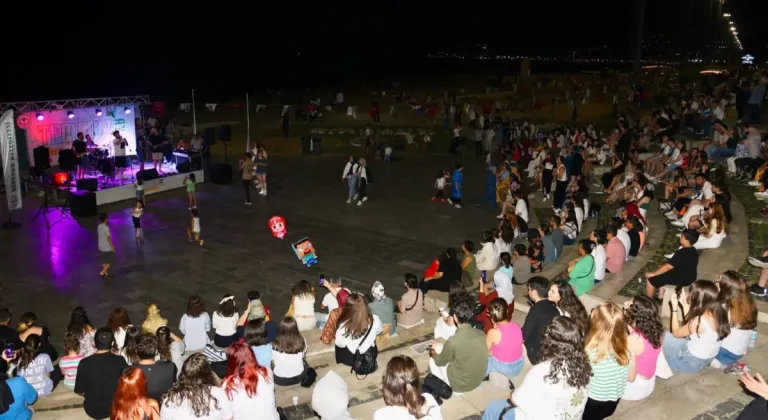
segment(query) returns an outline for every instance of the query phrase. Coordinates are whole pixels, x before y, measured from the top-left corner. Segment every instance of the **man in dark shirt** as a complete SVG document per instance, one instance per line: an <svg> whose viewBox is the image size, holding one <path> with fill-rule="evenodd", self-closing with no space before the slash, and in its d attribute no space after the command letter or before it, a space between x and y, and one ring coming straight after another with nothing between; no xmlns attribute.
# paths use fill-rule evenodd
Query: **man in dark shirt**
<svg viewBox="0 0 768 420"><path fill-rule="evenodd" d="M78 367L74 392L85 397L83 408L88 416L95 419L105 419L110 417L110 410L120 377L123 371L127 366L125 359L121 356L110 353L114 342L113 332L107 328L102 327L97 330L94 338L96 350L94 354L83 359Z"/></svg>
<svg viewBox="0 0 768 420"><path fill-rule="evenodd" d="M539 359L542 337L551 320L560 315L556 305L548 300L549 282L545 277L537 276L530 279L527 284L528 296L531 302L531 306L522 328L523 338L529 360L533 364L537 364Z"/></svg>
<svg viewBox="0 0 768 420"><path fill-rule="evenodd" d="M144 334L139 339L137 345L137 353L140 360L134 367L143 371L146 377L147 383L147 390L149 397L161 402L161 396L169 390L175 382L176 378L176 367L171 361L155 361L158 347L158 342L156 336L151 334Z"/></svg>
<svg viewBox="0 0 768 420"><path fill-rule="evenodd" d="M627 230L627 233L630 239L629 257L636 257L639 251L641 242L640 235L638 229L643 228L636 216L632 216L627 219L624 226Z"/></svg>
<svg viewBox="0 0 768 420"><path fill-rule="evenodd" d="M158 174L162 174L161 165L163 161L163 147L166 142L166 138L160 132L157 128L152 128L149 136L148 137L149 142L152 148L152 157L153 165L154 169L158 171Z"/></svg>
<svg viewBox="0 0 768 420"><path fill-rule="evenodd" d="M12 313L7 308L2 308L0 311L0 351L3 351L12 347L15 350L20 350L24 343L20 340L18 332L14 329L8 326L12 319ZM0 372L5 372L8 368L7 363L4 359L0 358Z"/></svg>
<svg viewBox="0 0 768 420"><path fill-rule="evenodd" d="M551 234L549 235L553 243L556 250L556 254L558 258L563 254L564 238L564 233L560 227L561 221L560 217L554 216L550 219L551 230Z"/></svg>
<svg viewBox="0 0 768 420"><path fill-rule="evenodd" d="M685 229L680 236L680 247L673 255L668 262L655 271L646 274L646 296L653 297L656 290L666 285L671 285L682 287L691 285L697 278L698 253L693 246L699 238L699 234L696 230L690 229ZM660 292L659 298L663 298L663 292Z"/></svg>

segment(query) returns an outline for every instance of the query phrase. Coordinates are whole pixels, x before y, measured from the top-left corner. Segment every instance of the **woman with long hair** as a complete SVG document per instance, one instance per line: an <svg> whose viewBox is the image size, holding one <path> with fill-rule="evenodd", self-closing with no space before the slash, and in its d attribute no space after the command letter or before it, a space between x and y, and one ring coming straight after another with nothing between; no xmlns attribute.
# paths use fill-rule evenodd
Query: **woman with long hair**
<svg viewBox="0 0 768 420"><path fill-rule="evenodd" d="M39 352L41 341L40 335L32 334L27 336L23 346L18 353L18 364L16 368L15 376L23 377L34 388L39 396L45 396L51 393L58 383L62 376L61 373L52 378L51 372L54 372L54 367L50 358L46 353Z"/></svg>
<svg viewBox="0 0 768 420"><path fill-rule="evenodd" d="M565 200L568 181L568 177L565 162L563 156L557 156L556 161L556 167L555 171L556 187L554 193L553 209L557 210L561 209Z"/></svg>
<svg viewBox="0 0 768 420"><path fill-rule="evenodd" d="M146 317L144 321L141 326L142 332L145 333L154 334L158 328L168 325L168 320L162 316L158 307L154 304L148 304L146 311Z"/></svg>
<svg viewBox="0 0 768 420"><path fill-rule="evenodd" d="M483 415L482 420L499 420L504 411L504 420L512 420L518 418L555 419L567 418L580 419L587 403L588 388L592 374L592 367L584 348L584 336L579 327L573 320L565 317L556 317L548 325L542 338L541 361L531 367L520 386L511 394L508 400L496 400L489 402ZM515 406L509 406L510 401Z"/></svg>
<svg viewBox="0 0 768 420"><path fill-rule="evenodd" d="M371 349L377 351L375 339L382 331L382 324L377 316L370 314L364 296L357 294L351 294L348 298L345 306L339 318L335 341L335 362L353 367L356 352L365 353Z"/></svg>
<svg viewBox="0 0 768 420"><path fill-rule="evenodd" d="M206 312L204 303L201 297L197 295L192 295L188 301L186 313L180 319L179 330L184 334L183 338L185 347L187 351L195 351L202 350L209 342L208 332L211 330L211 319L208 313ZM149 333L154 335L156 330Z"/></svg>
<svg viewBox="0 0 768 420"><path fill-rule="evenodd" d="M185 351L184 347L183 340L171 332L168 327L163 326L163 327L158 328L155 334L158 341L158 355L160 360L168 361L174 363L178 372L182 372L182 365L183 355Z"/></svg>
<svg viewBox="0 0 768 420"><path fill-rule="evenodd" d="M728 223L724 210L721 204L717 202L712 202L708 204L704 217L704 223L699 229L700 234L698 240L693 246L698 250L718 248L727 235Z"/></svg>
<svg viewBox="0 0 768 420"><path fill-rule="evenodd" d="M286 315L294 318L300 331L308 331L316 328L317 324L314 307L315 301L315 289L307 280L301 280L294 285L292 289L292 295L289 309Z"/></svg>
<svg viewBox="0 0 768 420"><path fill-rule="evenodd" d="M442 420L441 410L435 398L430 393L422 393L418 368L414 360L407 356L399 355L392 358L388 363L382 379L382 392L386 406L375 411L372 420L408 419L433 420Z"/></svg>
<svg viewBox="0 0 768 420"><path fill-rule="evenodd" d="M162 420L183 420L194 418L217 420L232 419L232 407L224 390L218 387L218 382L210 367L208 360L202 353L194 353L184 363L177 381L173 386L163 397L160 409Z"/></svg>
<svg viewBox="0 0 768 420"><path fill-rule="evenodd" d="M589 240L585 239L580 241L578 247L578 257L570 261L568 268L569 279L568 283L573 287L577 297L589 292L594 287L595 273L596 267L595 260L591 253L595 244Z"/></svg>
<svg viewBox="0 0 768 420"><path fill-rule="evenodd" d="M86 310L81 306L79 306L74 308L71 314L70 323L66 330L73 333L77 336L80 343L79 352L85 356L89 356L96 352L94 340L95 330L88 317Z"/></svg>
<svg viewBox="0 0 768 420"><path fill-rule="evenodd" d="M18 323L17 328L19 334L19 338L23 343L29 335L34 334L40 336L40 352L48 354L51 361L56 361L59 357L58 353L54 346L50 343L51 335L49 329L45 326L38 325L38 319L35 313L31 312L27 312L22 315Z"/></svg>
<svg viewBox="0 0 768 420"><path fill-rule="evenodd" d="M126 330L124 338L124 346L120 349L118 354L124 357L127 364L132 365L138 363L139 359L137 348L138 341L142 334L142 332L135 326L129 326Z"/></svg>
<svg viewBox="0 0 768 420"><path fill-rule="evenodd" d="M286 386L295 385L301 383L306 373L306 366L304 359L307 348L306 340L301 334L297 322L293 317L287 316L280 323L277 336L272 344L272 359L275 385L282 386Z"/></svg>
<svg viewBox="0 0 768 420"><path fill-rule="evenodd" d="M222 379L221 387L225 392L228 400L231 404L232 410L231 420L238 420L253 419L256 415L259 419L270 420L279 420L279 415L276 407L274 383L269 369L258 364L250 347L244 341L239 341L227 347L227 375Z"/></svg>
<svg viewBox="0 0 768 420"><path fill-rule="evenodd" d="M719 292L719 299L727 310L730 328L730 333L722 342L721 348L712 363L713 367L725 369L726 373L736 373L744 371L745 365L737 362L747 353L750 339L757 326L757 309L753 298L749 290L749 284L740 274L734 271L728 270L719 276L716 282Z"/></svg>
<svg viewBox="0 0 768 420"><path fill-rule="evenodd" d="M709 365L719 352L722 342L730 333L730 325L728 319L728 312L719 298L719 291L715 283L708 280L697 280L690 287L690 291L683 287L679 298L676 293L671 296L672 309L671 318L671 331L665 334L662 348L669 367L674 371L685 373L697 373ZM677 316L682 306L683 320L682 326Z"/></svg>
<svg viewBox="0 0 768 420"><path fill-rule="evenodd" d="M106 327L112 330L115 341L116 347L118 351L122 349L124 345L126 330L131 324L131 322L126 310L122 307L117 307L110 313Z"/></svg>
<svg viewBox="0 0 768 420"><path fill-rule="evenodd" d="M589 396L583 416L583 420L601 420L612 415L624 393L629 377L636 377L636 357L642 349L642 344L638 337L629 340L628 327L622 309L612 302L603 302L592 310L590 317L590 326L585 339L585 349L590 358L593 374L589 389Z"/></svg>
<svg viewBox="0 0 768 420"><path fill-rule="evenodd" d="M495 372L502 374L510 380L521 372L524 365L522 330L518 324L510 320L507 302L501 298L495 298L488 306L488 314L492 323L492 327L486 335L486 344L488 349L489 357L486 375Z"/></svg>
<svg viewBox="0 0 768 420"><path fill-rule="evenodd" d="M583 334L587 333L589 322L589 318L583 303L579 300L570 284L563 280L555 280L551 285L548 294L548 300L554 303L557 307L561 315L573 319L579 327Z"/></svg>
<svg viewBox="0 0 768 420"><path fill-rule="evenodd" d="M143 371L137 368L130 367L123 372L118 382L117 389L113 399L111 410L110 420L160 420L158 403L147 395L147 380Z"/></svg>
<svg viewBox="0 0 768 420"><path fill-rule="evenodd" d="M227 347L238 339L236 328L239 316L233 295L227 294L221 300L217 309L214 311L212 319L212 326L214 330L214 344L219 347L223 348Z"/></svg>
<svg viewBox="0 0 768 420"><path fill-rule="evenodd" d="M630 337L638 337L642 343L642 349L637 354L633 354L636 363L635 376L629 376L627 386L621 399L633 401L642 400L650 396L655 387L656 367L659 354L661 352L664 330L657 306L652 300L644 295L638 295L624 303L624 313L630 332Z"/></svg>

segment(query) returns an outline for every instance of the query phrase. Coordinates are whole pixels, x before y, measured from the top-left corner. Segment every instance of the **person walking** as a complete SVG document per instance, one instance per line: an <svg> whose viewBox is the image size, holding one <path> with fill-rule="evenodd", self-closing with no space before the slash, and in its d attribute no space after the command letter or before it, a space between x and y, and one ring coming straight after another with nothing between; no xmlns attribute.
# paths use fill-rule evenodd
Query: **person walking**
<svg viewBox="0 0 768 420"><path fill-rule="evenodd" d="M108 218L107 213L101 213L99 216L100 223L97 228L98 246L101 257L101 267L100 276L110 280L111 276L109 272L110 267L114 264L115 255L115 251L111 236L110 230L107 224Z"/></svg>
<svg viewBox="0 0 768 420"><path fill-rule="evenodd" d="M451 186L451 196L448 202L453 205L457 208L461 208L461 204L463 183L463 166L460 164L456 164L455 168L452 175Z"/></svg>
<svg viewBox="0 0 768 420"><path fill-rule="evenodd" d="M356 163L354 157L350 156L348 161L343 171L342 176L342 181L346 180L348 185L348 198L347 202L348 204L357 198L357 175L359 167L358 163Z"/></svg>
<svg viewBox="0 0 768 420"><path fill-rule="evenodd" d="M252 161L252 156L250 152L246 152L239 162L239 169L242 174L242 181L244 189L245 195L245 205L251 205L250 188L253 178L253 170L254 164Z"/></svg>

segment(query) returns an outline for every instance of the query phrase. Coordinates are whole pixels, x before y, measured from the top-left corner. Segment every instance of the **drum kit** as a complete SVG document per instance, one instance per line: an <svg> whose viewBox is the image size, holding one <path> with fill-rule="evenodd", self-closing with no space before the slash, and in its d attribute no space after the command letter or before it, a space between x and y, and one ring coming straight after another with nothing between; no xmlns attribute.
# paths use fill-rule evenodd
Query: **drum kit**
<svg viewBox="0 0 768 420"><path fill-rule="evenodd" d="M80 156L81 163L85 168L87 175L96 175L100 173L106 177L114 176L115 172L115 167L114 156L110 156L110 151L106 148L101 148L97 146L89 146L86 153Z"/></svg>

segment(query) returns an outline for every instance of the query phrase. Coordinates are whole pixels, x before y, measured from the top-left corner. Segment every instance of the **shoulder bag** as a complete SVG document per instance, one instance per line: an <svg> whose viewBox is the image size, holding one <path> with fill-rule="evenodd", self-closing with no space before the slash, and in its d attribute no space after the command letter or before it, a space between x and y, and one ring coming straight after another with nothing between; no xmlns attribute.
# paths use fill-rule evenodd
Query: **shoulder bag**
<svg viewBox="0 0 768 420"><path fill-rule="evenodd" d="M371 324L361 340L357 350L355 351L353 365L350 371L355 373L358 380L365 379L369 373L370 374L377 370L377 362L378 350L375 341L368 350L361 354L359 348L365 341L372 331L374 321L371 318ZM364 375L361 379L358 375Z"/></svg>

